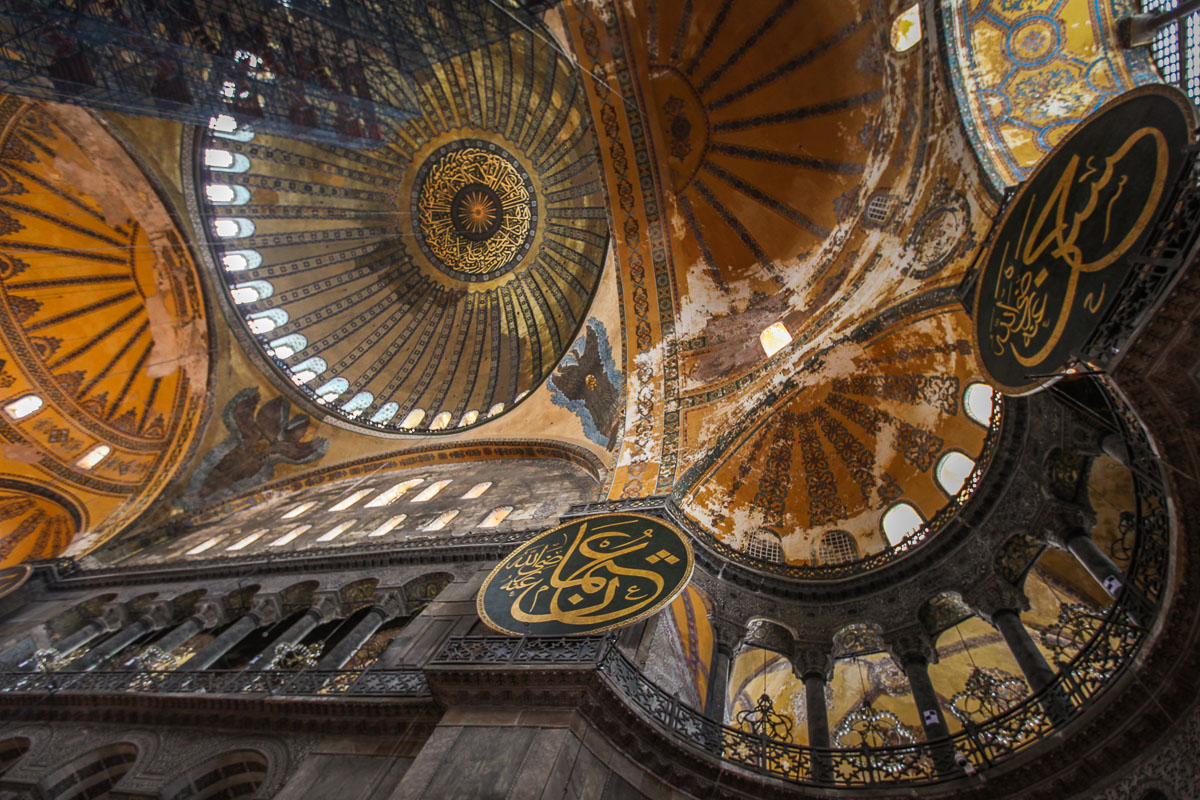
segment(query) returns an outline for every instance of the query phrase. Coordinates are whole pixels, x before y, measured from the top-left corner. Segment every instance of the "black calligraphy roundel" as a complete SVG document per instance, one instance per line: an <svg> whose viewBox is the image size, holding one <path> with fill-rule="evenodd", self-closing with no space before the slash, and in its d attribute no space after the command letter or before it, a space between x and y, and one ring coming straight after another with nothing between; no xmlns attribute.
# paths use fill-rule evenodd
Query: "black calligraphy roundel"
<svg viewBox="0 0 1200 800"><path fill-rule="evenodd" d="M693 550L684 535L663 520L639 514L619 513L580 518L539 535L513 552L492 571L480 590L477 601L478 614L488 626L503 633L518 635L557 635L596 633L627 625L658 611L672 600L687 584L694 566Z"/></svg>
<svg viewBox="0 0 1200 800"><path fill-rule="evenodd" d="M1118 300L1133 262L1169 201L1181 170L1193 120L1187 97L1169 86L1146 86L1124 94L1103 106L1049 153L1006 208L979 275L974 309L975 335L981 366L999 388L1013 394L1031 392L1083 354L1084 347Z"/></svg>

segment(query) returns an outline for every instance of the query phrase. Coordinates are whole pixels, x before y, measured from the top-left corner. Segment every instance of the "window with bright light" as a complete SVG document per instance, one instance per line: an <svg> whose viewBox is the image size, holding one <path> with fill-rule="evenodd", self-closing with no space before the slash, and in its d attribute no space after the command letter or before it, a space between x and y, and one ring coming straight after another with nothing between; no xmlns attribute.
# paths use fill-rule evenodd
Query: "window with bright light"
<svg viewBox="0 0 1200 800"><path fill-rule="evenodd" d="M475 423L479 416L479 412L476 410L470 410L464 414L459 423L459 427L463 427L471 425Z"/></svg>
<svg viewBox="0 0 1200 800"><path fill-rule="evenodd" d="M1158 29L1150 43L1151 57L1163 80L1181 89L1196 103L1200 103L1200 11L1193 12ZM1147 13L1158 13L1175 10L1179 5L1179 0L1142 0L1142 10Z"/></svg>
<svg viewBox="0 0 1200 800"><path fill-rule="evenodd" d="M792 342L792 338L790 333L782 322L776 322L764 329L760 334L760 343L765 353L768 357L772 356Z"/></svg>
<svg viewBox="0 0 1200 800"><path fill-rule="evenodd" d="M343 499L331 507L330 511L342 511L347 509L354 505L368 495L372 493L373 489L363 489L357 491Z"/></svg>
<svg viewBox="0 0 1200 800"><path fill-rule="evenodd" d="M240 551L256 541L268 531L264 530L259 530L244 537L226 548L227 551Z"/></svg>
<svg viewBox="0 0 1200 800"><path fill-rule="evenodd" d="M493 485L491 481L476 483L467 493L462 496L462 499L474 499L481 496Z"/></svg>
<svg viewBox="0 0 1200 800"><path fill-rule="evenodd" d="M360 392L355 395L346 403L342 407L342 411L347 414L351 419L356 418L362 414L364 410L370 406L374 398L370 392Z"/></svg>
<svg viewBox="0 0 1200 800"><path fill-rule="evenodd" d="M404 419L400 426L401 429L415 429L424 419L425 415L425 411L419 408L411 411Z"/></svg>
<svg viewBox="0 0 1200 800"><path fill-rule="evenodd" d="M982 382L974 382L969 384L964 392L963 401L964 410L969 418L980 425L986 427L990 426L994 400L994 392L991 386Z"/></svg>
<svg viewBox="0 0 1200 800"><path fill-rule="evenodd" d="M214 204L229 205L244 205L250 201L250 193L247 188L239 185L217 184L206 184L205 191L207 199Z"/></svg>
<svg viewBox="0 0 1200 800"><path fill-rule="evenodd" d="M503 402L498 402L489 409L487 413L487 417L490 418L495 416L500 413L504 411L505 406Z"/></svg>
<svg viewBox="0 0 1200 800"><path fill-rule="evenodd" d="M335 539L355 524L356 520L349 520L339 524L324 534L317 538L317 542L327 542Z"/></svg>
<svg viewBox="0 0 1200 800"><path fill-rule="evenodd" d="M349 389L349 381L341 377L336 377L327 381L315 390L318 404L324 405L334 401Z"/></svg>
<svg viewBox="0 0 1200 800"><path fill-rule="evenodd" d="M312 525L307 524L295 527L269 544L272 548L286 545L293 541L298 537L312 528Z"/></svg>
<svg viewBox="0 0 1200 800"><path fill-rule="evenodd" d="M258 334L268 333L287 323L289 319L287 312L282 309L267 309L247 316L248 327L252 332Z"/></svg>
<svg viewBox="0 0 1200 800"><path fill-rule="evenodd" d="M312 357L292 367L292 381L297 385L303 385L326 371L327 365L325 361L319 357Z"/></svg>
<svg viewBox="0 0 1200 800"><path fill-rule="evenodd" d="M434 497L446 486L452 481L448 480L441 480L431 484L426 488L411 501L415 503L426 502Z"/></svg>
<svg viewBox="0 0 1200 800"><path fill-rule="evenodd" d="M245 218L231 217L233 218L214 218L213 223L215 235L221 238L245 238L253 235L255 231L255 226L252 220Z"/></svg>
<svg viewBox="0 0 1200 800"><path fill-rule="evenodd" d="M253 303L269 297L273 294L273 285L266 281L250 281L235 285L230 291L231 299L237 304Z"/></svg>
<svg viewBox="0 0 1200 800"><path fill-rule="evenodd" d="M250 167L250 160L242 154L235 154L223 149L209 148L204 151L204 165L212 170L234 173L242 173L248 171Z"/></svg>
<svg viewBox="0 0 1200 800"><path fill-rule="evenodd" d="M22 397L5 405L3 409L6 415L12 419L17 420L24 418L34 413L43 407L44 403L40 396L33 394L29 394Z"/></svg>
<svg viewBox="0 0 1200 800"><path fill-rule="evenodd" d="M283 337L273 340L269 344L270 354L279 359L284 360L307 347L307 339L301 334L296 333L287 335Z"/></svg>
<svg viewBox="0 0 1200 800"><path fill-rule="evenodd" d="M501 524L513 511L513 506L503 506L495 509L488 514L480 524L479 527L484 528L494 528Z"/></svg>
<svg viewBox="0 0 1200 800"><path fill-rule="evenodd" d="M310 501L301 504L293 508L281 516L281 519L288 520L297 518L316 505L316 501Z"/></svg>
<svg viewBox="0 0 1200 800"><path fill-rule="evenodd" d="M390 532L404 522L407 518L407 514L400 514L390 518L371 531L367 536L374 537L383 536Z"/></svg>
<svg viewBox="0 0 1200 800"><path fill-rule="evenodd" d="M899 502L889 508L883 516L881 524L886 540L893 546L897 545L910 535L916 532L923 526L925 521L918 510L908 502Z"/></svg>
<svg viewBox="0 0 1200 800"><path fill-rule="evenodd" d="M404 493L422 483L423 479L417 478L415 479L409 479L395 484L379 494L379 495L367 503L366 507L380 507L388 505L401 497Z"/></svg>
<svg viewBox="0 0 1200 800"><path fill-rule="evenodd" d="M231 272L238 272L256 268L261 265L262 259L261 254L254 250L233 250L225 253L222 257L222 263L226 271Z"/></svg>
<svg viewBox="0 0 1200 800"><path fill-rule="evenodd" d="M222 537L220 536L215 536L192 548L187 551L185 555L195 555L206 551L218 544Z"/></svg>
<svg viewBox="0 0 1200 800"><path fill-rule="evenodd" d="M460 513L458 510L449 510L444 512L431 522L422 529L428 532L441 530Z"/></svg>
<svg viewBox="0 0 1200 800"><path fill-rule="evenodd" d="M950 496L956 495L962 488L967 478L975 468L975 461L959 451L948 451L940 459L935 470L935 477L940 487Z"/></svg>
<svg viewBox="0 0 1200 800"><path fill-rule="evenodd" d="M382 425L386 423L392 419L400 409L399 403L394 402L387 402L369 419L371 423Z"/></svg>
<svg viewBox="0 0 1200 800"><path fill-rule="evenodd" d="M436 415L431 422L429 426L429 430L442 430L448 428L452 420L452 414L448 411L443 411Z"/></svg>
<svg viewBox="0 0 1200 800"><path fill-rule="evenodd" d="M904 11L893 21L890 38L892 47L898 52L904 52L915 46L921 40L922 34L919 4L914 4Z"/></svg>
<svg viewBox="0 0 1200 800"><path fill-rule="evenodd" d="M99 445L93 448L76 462L77 466L85 470L91 469L101 462L111 452L111 448L106 445Z"/></svg>

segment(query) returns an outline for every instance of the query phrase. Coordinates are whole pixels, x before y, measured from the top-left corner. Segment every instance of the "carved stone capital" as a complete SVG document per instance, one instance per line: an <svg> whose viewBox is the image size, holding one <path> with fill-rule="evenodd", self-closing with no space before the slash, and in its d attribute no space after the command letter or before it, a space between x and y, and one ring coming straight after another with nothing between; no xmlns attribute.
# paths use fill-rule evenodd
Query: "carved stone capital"
<svg viewBox="0 0 1200 800"><path fill-rule="evenodd" d="M314 593L312 608L320 616L322 621L330 621L347 615L344 603L339 592L335 591Z"/></svg>
<svg viewBox="0 0 1200 800"><path fill-rule="evenodd" d="M831 646L805 642L796 642L791 658L793 671L797 678L803 680L810 675L820 675L827 682L832 679L833 667L833 662Z"/></svg>
<svg viewBox="0 0 1200 800"><path fill-rule="evenodd" d="M964 600L978 615L990 623L994 614L998 611L1004 610L1023 611L1029 609L1029 601L1022 590L998 575L992 574L985 580L968 589L964 594Z"/></svg>
<svg viewBox="0 0 1200 800"><path fill-rule="evenodd" d="M915 658L919 657L926 663L936 663L937 655L933 640L919 623L885 633L885 643L894 660L907 672L906 663Z"/></svg>
<svg viewBox="0 0 1200 800"><path fill-rule="evenodd" d="M1055 503L1051 508L1043 528L1044 540L1050 545L1059 549L1065 549L1067 540L1081 530L1087 532L1094 530L1097 524L1097 514L1093 509L1075 504Z"/></svg>
<svg viewBox="0 0 1200 800"><path fill-rule="evenodd" d="M127 607L122 603L114 603L105 604L101 609L97 619L105 628L109 632L117 630L126 626L129 621L129 613Z"/></svg>
<svg viewBox="0 0 1200 800"><path fill-rule="evenodd" d="M732 657L740 648L745 627L741 622L715 614L708 618L713 631L716 648L718 652L723 652Z"/></svg>
<svg viewBox="0 0 1200 800"><path fill-rule="evenodd" d="M279 621L283 615L283 605L282 598L277 594L256 594L251 604L250 612L254 614L263 625L269 625Z"/></svg>
<svg viewBox="0 0 1200 800"><path fill-rule="evenodd" d="M158 601L150 604L146 609L143 616L150 620L153 630L158 630L168 626L173 622L175 615L174 607L170 601Z"/></svg>
<svg viewBox="0 0 1200 800"><path fill-rule="evenodd" d="M398 589L394 590L376 590L374 605L383 610L388 618L403 615L407 609L407 604L402 590Z"/></svg>
<svg viewBox="0 0 1200 800"><path fill-rule="evenodd" d="M224 603L219 600L211 599L202 599L195 604L194 616L200 618L205 629L212 629L224 624L229 621L228 611Z"/></svg>

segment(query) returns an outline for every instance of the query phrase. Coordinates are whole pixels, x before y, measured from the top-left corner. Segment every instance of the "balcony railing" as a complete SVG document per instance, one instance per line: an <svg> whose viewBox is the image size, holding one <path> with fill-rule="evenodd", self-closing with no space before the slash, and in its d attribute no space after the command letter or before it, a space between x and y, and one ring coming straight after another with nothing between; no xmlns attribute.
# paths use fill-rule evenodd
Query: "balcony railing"
<svg viewBox="0 0 1200 800"><path fill-rule="evenodd" d="M248 671L207 670L201 671L142 671L38 672L0 673L0 693L55 693L60 692L247 695L292 697L325 696L360 697L428 697L430 692L422 670L414 668L354 670Z"/></svg>

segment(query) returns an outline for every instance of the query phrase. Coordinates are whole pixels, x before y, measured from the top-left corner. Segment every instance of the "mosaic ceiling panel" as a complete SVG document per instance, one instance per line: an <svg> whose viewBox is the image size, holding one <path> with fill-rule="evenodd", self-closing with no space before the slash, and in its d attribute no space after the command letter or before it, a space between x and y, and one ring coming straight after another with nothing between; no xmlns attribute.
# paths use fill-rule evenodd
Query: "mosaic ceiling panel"
<svg viewBox="0 0 1200 800"><path fill-rule="evenodd" d="M423 116L385 131L386 146L373 151L353 151L252 134L245 125L220 124L196 137L195 203L204 229L212 240L214 260L242 336L267 361L278 381L321 407L331 420L379 433L454 431L482 423L515 405L542 382L575 339L597 285L606 253L607 219L592 135L575 70L542 33L523 31L488 48L453 56L424 72L406 89Z"/></svg>
<svg viewBox="0 0 1200 800"><path fill-rule="evenodd" d="M0 99L0 392L1 486L9 486L25 500L5 502L10 512L0 524L0 559L56 555L82 530L92 544L105 539L135 518L173 477L205 416L208 379L208 334L197 272L183 238L149 182L119 144L86 112L71 107L36 104L9 97Z"/></svg>
<svg viewBox="0 0 1200 800"><path fill-rule="evenodd" d="M951 67L949 75L969 134L987 172L998 185L1018 184L1069 130L1109 99L1141 84L1158 81L1144 48L1128 50L1118 47L1115 40L1116 21L1139 10L1126 0L974 0L943 0L941 7L946 48Z"/></svg>

